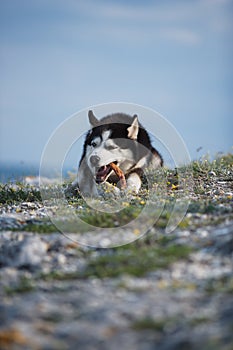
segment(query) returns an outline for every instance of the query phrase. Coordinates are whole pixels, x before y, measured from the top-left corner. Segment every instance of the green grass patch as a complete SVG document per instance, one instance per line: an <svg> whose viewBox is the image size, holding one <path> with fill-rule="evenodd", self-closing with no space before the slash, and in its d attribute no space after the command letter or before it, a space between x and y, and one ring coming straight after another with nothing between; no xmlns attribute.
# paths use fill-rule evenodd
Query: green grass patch
<svg viewBox="0 0 233 350"><path fill-rule="evenodd" d="M98 227L106 228L109 227L116 227L122 226L130 222L136 218L137 218L141 211L142 207L143 206L135 205L129 205L122 210L118 212L108 213L110 212L99 212L95 210L89 210L81 215L80 214L80 219L93 226Z"/></svg>
<svg viewBox="0 0 233 350"><path fill-rule="evenodd" d="M25 185L21 183L16 183L18 184L0 184L0 204L16 204L22 202L33 202L37 201L41 202L41 197L39 189L32 187L28 185Z"/></svg>
<svg viewBox="0 0 233 350"><path fill-rule="evenodd" d="M205 316L199 316L197 317L191 318L188 323L190 324L190 326L194 327L199 325L207 323L211 321L211 319Z"/></svg>
<svg viewBox="0 0 233 350"><path fill-rule="evenodd" d="M191 213L209 214L211 214L218 211L218 207L217 205L212 203L211 200L206 200L202 199L202 200L195 201L191 201L191 202L189 205L188 212Z"/></svg>
<svg viewBox="0 0 233 350"><path fill-rule="evenodd" d="M190 247L178 245L172 245L167 247L143 247L139 249L133 246L129 249L117 249L115 254L108 254L100 256L96 259L90 261L84 273L84 277L96 277L100 278L111 277L116 277L124 274L128 274L136 277L140 277L153 270L162 268L166 268L172 263L177 260L187 258L191 251L192 251Z"/></svg>
<svg viewBox="0 0 233 350"><path fill-rule="evenodd" d="M210 318L204 316L196 317L189 319L184 320L183 316L179 315L175 315L175 316L159 319L155 319L150 317L146 317L137 320L132 323L131 327L133 330L140 331L150 330L161 333L162 332L166 331L166 329L168 329L180 326L184 324L184 322L191 327L195 327L199 325L207 323L211 321Z"/></svg>
<svg viewBox="0 0 233 350"><path fill-rule="evenodd" d="M22 230L28 232L34 232L43 234L44 233L51 233L58 232L58 228L49 221L46 222L44 221L37 223L30 223L23 226ZM18 231L20 229L14 229L14 231Z"/></svg>
<svg viewBox="0 0 233 350"><path fill-rule="evenodd" d="M18 284L16 286L10 287L5 287L4 289L6 294L8 295L12 295L22 293L27 293L32 291L36 288L35 287L32 280L24 276L25 277L21 277Z"/></svg>
<svg viewBox="0 0 233 350"><path fill-rule="evenodd" d="M148 246L138 247L133 244L111 250L107 251L104 255L100 255L96 258L90 258L86 267L82 272L77 271L69 273L65 273L58 271L54 271L47 274L43 274L39 277L45 280L69 280L93 278L113 278L125 274L131 275L137 277L141 277L145 275L149 272L157 269L166 268L175 261L188 258L189 254L194 250L188 246L180 245L170 245L166 247L156 247Z"/></svg>
<svg viewBox="0 0 233 350"><path fill-rule="evenodd" d="M208 281L205 287L205 291L209 294L214 294L219 292L220 293L233 294L233 277L228 275L229 276L222 276L221 278L217 279L212 279Z"/></svg>
<svg viewBox="0 0 233 350"><path fill-rule="evenodd" d="M163 332L165 327L169 320L165 319L160 319L156 320L149 317L134 321L131 326L132 329L138 331L151 330L157 332Z"/></svg>
<svg viewBox="0 0 233 350"><path fill-rule="evenodd" d="M81 275L79 271L71 272L53 271L52 271L48 273L43 273L38 276L38 279L41 279L45 281L69 281L79 279L81 278Z"/></svg>
<svg viewBox="0 0 233 350"><path fill-rule="evenodd" d="M202 175L205 175L210 178L214 175L219 176L225 176L225 177L230 179L230 175L229 171L232 171L233 161L233 154L229 153L225 155L218 154L215 158L214 160L210 160L208 156L206 156L199 160L191 162L194 177L198 177Z"/></svg>

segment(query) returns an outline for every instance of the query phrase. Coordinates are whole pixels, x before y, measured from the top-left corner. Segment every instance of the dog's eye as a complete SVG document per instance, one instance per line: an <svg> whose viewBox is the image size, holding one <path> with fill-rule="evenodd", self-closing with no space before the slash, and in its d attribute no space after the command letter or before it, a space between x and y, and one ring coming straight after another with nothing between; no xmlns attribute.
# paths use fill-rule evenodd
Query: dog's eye
<svg viewBox="0 0 233 350"><path fill-rule="evenodd" d="M92 140L91 145L94 149L97 145L98 144L94 141L93 142Z"/></svg>

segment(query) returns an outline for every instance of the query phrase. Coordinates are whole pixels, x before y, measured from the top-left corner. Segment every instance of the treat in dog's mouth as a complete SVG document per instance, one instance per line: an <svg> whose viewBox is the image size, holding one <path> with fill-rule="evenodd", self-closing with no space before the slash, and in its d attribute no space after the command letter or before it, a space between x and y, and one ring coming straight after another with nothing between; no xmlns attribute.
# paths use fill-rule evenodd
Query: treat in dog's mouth
<svg viewBox="0 0 233 350"><path fill-rule="evenodd" d="M124 174L122 170L117 166L117 162L111 162L110 164L106 165L103 166L99 168L96 174L96 181L97 183L101 183L105 181L112 170L114 171L116 175L119 179L120 186L121 188L125 188L126 186L126 182Z"/></svg>

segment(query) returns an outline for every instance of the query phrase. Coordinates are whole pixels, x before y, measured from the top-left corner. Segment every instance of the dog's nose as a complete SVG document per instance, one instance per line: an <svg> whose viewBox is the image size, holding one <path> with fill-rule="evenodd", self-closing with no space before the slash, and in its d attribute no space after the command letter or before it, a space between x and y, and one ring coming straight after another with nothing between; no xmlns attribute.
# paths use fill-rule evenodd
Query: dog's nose
<svg viewBox="0 0 233 350"><path fill-rule="evenodd" d="M99 163L100 159L97 155L94 155L90 157L90 161L93 166L95 166Z"/></svg>

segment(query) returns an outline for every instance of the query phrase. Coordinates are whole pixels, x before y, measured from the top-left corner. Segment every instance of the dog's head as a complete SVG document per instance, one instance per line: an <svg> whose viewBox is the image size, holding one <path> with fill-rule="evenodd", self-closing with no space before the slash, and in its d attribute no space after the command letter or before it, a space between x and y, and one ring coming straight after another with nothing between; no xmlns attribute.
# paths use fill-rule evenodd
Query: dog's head
<svg viewBox="0 0 233 350"><path fill-rule="evenodd" d="M133 167L136 162L137 145L137 141L140 130L140 126L138 120L137 115L131 116L124 114L117 113L98 120L94 115L92 111L89 111L88 115L91 128L86 137L84 148L84 153L81 161L85 158L85 162L90 170L97 183L100 183L106 181L112 173L112 169L109 164L113 162L121 168L124 173L126 173Z"/></svg>

